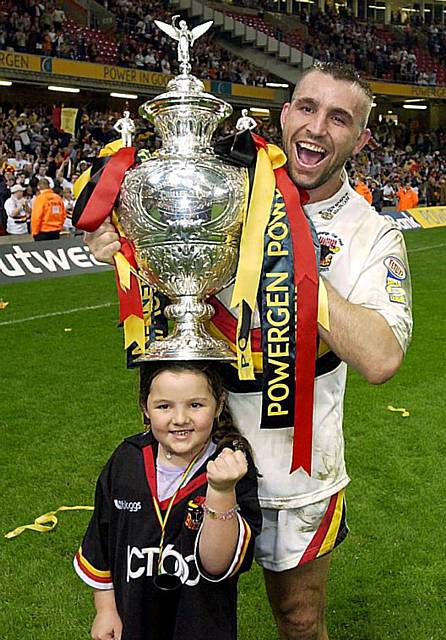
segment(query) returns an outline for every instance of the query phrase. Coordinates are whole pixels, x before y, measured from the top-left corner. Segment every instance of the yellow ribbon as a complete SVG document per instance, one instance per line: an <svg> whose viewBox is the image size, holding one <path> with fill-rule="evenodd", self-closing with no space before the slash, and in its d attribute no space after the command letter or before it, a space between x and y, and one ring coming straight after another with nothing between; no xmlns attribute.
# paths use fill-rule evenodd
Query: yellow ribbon
<svg viewBox="0 0 446 640"><path fill-rule="evenodd" d="M326 287L324 282L322 278L319 278L318 297L318 314L317 321L325 330L330 331L329 313L328 300L328 296Z"/></svg>
<svg viewBox="0 0 446 640"><path fill-rule="evenodd" d="M114 260L116 268L118 275L120 286L123 291L128 291L130 288L130 265L128 261L122 253L119 252L114 255Z"/></svg>
<svg viewBox="0 0 446 640"><path fill-rule="evenodd" d="M245 380L254 379L254 364L250 341L251 337L249 332L246 344L240 345L239 337L243 321L243 300L247 303L250 309L254 312L263 260L264 237L269 218L276 187L276 182L274 170L286 164L286 157L280 148L274 145L267 145L267 149L260 148L257 153L256 165L249 207L243 223L240 245L238 268L230 307L239 307L239 315L236 341L238 370L240 379Z"/></svg>
<svg viewBox="0 0 446 640"><path fill-rule="evenodd" d="M279 147L272 145L267 145L267 151L262 148L258 151L255 171L249 207L242 231L238 266L232 298L230 305L233 308L238 306L242 300L246 301L250 308L254 312L263 259L264 235L268 222L276 185L274 170L286 164L286 157Z"/></svg>
<svg viewBox="0 0 446 640"><path fill-rule="evenodd" d="M388 405L386 409L392 412L396 412L401 413L401 417L409 417L410 415L409 411L404 408L396 408L391 405Z"/></svg>
<svg viewBox="0 0 446 640"><path fill-rule="evenodd" d="M78 505L74 506L62 506L55 510L42 515L36 518L33 524L31 524L20 526L4 535L6 539L10 539L14 538L21 534L24 530L28 529L40 532L47 532L53 530L56 526L58 522L56 515L58 512L76 510L86 510L90 511L94 510L94 506L81 506Z"/></svg>
<svg viewBox="0 0 446 640"><path fill-rule="evenodd" d="M145 328L144 319L134 315L131 315L124 320L124 348L126 349L131 346L132 343L136 342L140 349L142 355L145 353Z"/></svg>

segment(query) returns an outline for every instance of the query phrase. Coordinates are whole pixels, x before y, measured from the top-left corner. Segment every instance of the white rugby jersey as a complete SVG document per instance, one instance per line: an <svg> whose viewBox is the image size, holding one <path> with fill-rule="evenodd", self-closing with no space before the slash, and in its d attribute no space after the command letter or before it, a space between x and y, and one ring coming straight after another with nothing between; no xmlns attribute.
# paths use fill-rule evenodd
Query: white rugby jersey
<svg viewBox="0 0 446 640"><path fill-rule="evenodd" d="M349 302L361 305L379 312L387 320L404 352L409 344L412 328L410 279L405 246L401 232L394 228L351 188L345 175L342 187L333 197L321 202L307 205L303 208L314 224L321 244L321 257L320 272ZM289 475L292 451L293 429L260 429L262 394L258 393L229 393L229 405L236 422L253 447L256 465L262 475L259 479L259 497L262 508L295 508L314 503L336 493L349 483L344 460L344 443L342 427L343 405L347 368L346 364L327 354L330 364L315 379L312 476L300 469ZM232 289L226 289L217 296L225 306L229 307ZM257 312L252 320L256 327L260 325Z"/></svg>
<svg viewBox="0 0 446 640"><path fill-rule="evenodd" d="M4 206L7 216L7 230L8 234L15 235L24 234L28 233L27 225L27 221L28 217L26 211L22 208L18 217L13 217L11 213L15 210L19 203L19 201L12 196L5 201ZM26 201L22 199L22 206Z"/></svg>

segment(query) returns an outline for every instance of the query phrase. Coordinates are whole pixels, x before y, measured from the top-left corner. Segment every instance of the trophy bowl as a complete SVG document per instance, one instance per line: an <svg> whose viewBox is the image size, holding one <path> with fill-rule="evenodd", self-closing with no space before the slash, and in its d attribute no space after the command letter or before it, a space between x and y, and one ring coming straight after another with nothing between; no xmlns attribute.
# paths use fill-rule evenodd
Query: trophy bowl
<svg viewBox="0 0 446 640"><path fill-rule="evenodd" d="M140 360L234 360L235 356L225 341L213 338L206 330L205 323L214 315L214 308L205 300L232 282L236 272L241 228L248 201L248 172L214 155L210 139L216 128L232 111L232 107L222 100L203 91L204 85L186 72L169 81L167 92L142 105L139 112L153 122L162 139L162 147L150 158L128 171L122 185L117 214L127 237L135 246L135 255L142 278L169 298L171 303L164 310L165 316L174 322L173 329L166 338L151 342Z"/></svg>

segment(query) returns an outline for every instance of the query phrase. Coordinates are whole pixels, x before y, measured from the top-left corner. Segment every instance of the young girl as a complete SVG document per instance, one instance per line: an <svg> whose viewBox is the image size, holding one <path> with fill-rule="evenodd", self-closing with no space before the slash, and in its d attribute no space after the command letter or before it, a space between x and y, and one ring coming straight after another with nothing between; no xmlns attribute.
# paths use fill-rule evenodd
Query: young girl
<svg viewBox="0 0 446 640"><path fill-rule="evenodd" d="M254 540L261 527L261 514L257 496L257 479L248 444L239 433L226 409L222 381L214 365L192 362L178 364L165 362L157 365L149 364L141 366L140 403L149 423L149 431L126 439L116 450L102 472L97 484L94 513L82 544L74 561L76 572L94 591L96 614L91 633L93 640L231 640L236 638L236 591L239 572L249 569L252 561Z"/></svg>

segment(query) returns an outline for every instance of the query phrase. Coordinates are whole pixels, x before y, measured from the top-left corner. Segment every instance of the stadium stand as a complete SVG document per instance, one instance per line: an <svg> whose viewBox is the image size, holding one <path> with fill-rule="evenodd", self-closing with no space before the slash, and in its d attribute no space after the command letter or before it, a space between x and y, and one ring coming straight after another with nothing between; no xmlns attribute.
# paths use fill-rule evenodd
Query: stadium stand
<svg viewBox="0 0 446 640"><path fill-rule="evenodd" d="M130 3L124 0L109 3L108 9L116 12L117 31L114 37L99 30L77 23L50 4L38 3L34 0L21 0L15 4L7 0L1 0L0 5L0 49L42 55L143 69L167 74L176 73L178 68L175 49L164 35L155 26L153 20L156 18L170 22L171 13L165 10L162 3L151 2L150 11L142 1ZM193 71L199 77L224 81L263 86L267 80L265 72L250 63L231 54L218 44L213 36L207 35L195 44Z"/></svg>
<svg viewBox="0 0 446 640"><path fill-rule="evenodd" d="M278 22L279 14L257 15L236 12L230 9L225 10L225 14L285 43L321 61L335 60L351 64L364 73L366 77L398 82L416 83L422 85L446 84L446 69L444 63L444 54L446 50L446 29L432 25L429 29L429 51L417 46L418 40L413 28L409 25L403 28L379 25L357 19L345 8L338 10L327 6L325 10L310 13L303 9L298 15L301 24L297 28L291 26L285 31L283 20Z"/></svg>
<svg viewBox="0 0 446 640"><path fill-rule="evenodd" d="M446 81L444 64L439 60L446 50L446 28L409 24L380 25L358 21L345 11L339 13L330 8L312 15L303 10L285 27L283 16L251 12L243 14L227 7L227 14L266 34L280 39L322 60L335 60L352 63L367 76L387 80L409 81L432 85ZM170 22L170 15L162 2L153 3L150 9L140 0L104 0L104 5L116 15L116 33L112 35L77 23L50 4L44 5L33 0L22 0L18 3L0 0L0 48L146 69L168 74L177 72L176 52L165 36L153 27L154 17ZM0 105L0 231L5 229L4 201L9 197L11 187L18 183L26 185L25 197L33 198L38 175L46 175L55 182L55 190L72 199L72 184L78 175L89 166L103 145L118 137L112 126L122 113L85 108L75 140L54 126L52 110L48 105L35 108L25 104L9 104L5 102ZM383 121L374 128L374 142L348 164L347 169L353 182L359 177L372 193L376 206L396 206L399 187L408 183L418 192L420 205L446 204L446 134L441 128L426 133L413 121L398 124ZM199 77L248 84L264 85L268 76L262 70L226 51L212 36L207 35L194 44L194 73ZM134 140L137 147L153 150L161 143L152 127L135 117L137 129ZM280 143L280 131L275 123L259 121L257 131L271 142ZM235 119L221 126L217 136L233 132Z"/></svg>

